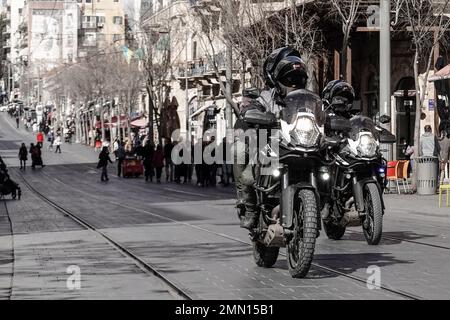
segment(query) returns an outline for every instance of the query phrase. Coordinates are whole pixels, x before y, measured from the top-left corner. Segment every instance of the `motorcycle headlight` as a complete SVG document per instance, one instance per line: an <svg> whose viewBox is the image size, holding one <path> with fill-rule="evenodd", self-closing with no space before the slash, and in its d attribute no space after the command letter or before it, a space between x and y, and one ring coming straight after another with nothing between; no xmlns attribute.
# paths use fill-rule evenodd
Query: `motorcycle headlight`
<svg viewBox="0 0 450 320"><path fill-rule="evenodd" d="M362 157L373 157L376 155L377 149L377 144L375 138L369 133L365 133L367 134L361 134L359 140L358 146L357 147L358 155Z"/></svg>
<svg viewBox="0 0 450 320"><path fill-rule="evenodd" d="M318 128L314 118L306 116L302 116L297 119L297 123L295 128L292 132L292 135L296 143L304 147L310 147L315 146L318 142L320 134L319 128Z"/></svg>

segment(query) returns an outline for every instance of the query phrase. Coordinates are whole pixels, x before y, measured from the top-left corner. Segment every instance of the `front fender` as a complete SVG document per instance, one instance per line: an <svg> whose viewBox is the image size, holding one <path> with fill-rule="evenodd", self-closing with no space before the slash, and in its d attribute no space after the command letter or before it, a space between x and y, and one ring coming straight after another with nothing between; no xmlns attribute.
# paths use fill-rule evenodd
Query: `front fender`
<svg viewBox="0 0 450 320"><path fill-rule="evenodd" d="M377 187L379 191L382 204L383 211L384 213L385 206L383 197L383 193L378 181L372 178L367 178L360 180L355 183L353 183L353 192L355 203L356 208L358 212L365 212L366 210L364 202L364 186L370 183L374 183Z"/></svg>
<svg viewBox="0 0 450 320"><path fill-rule="evenodd" d="M290 229L293 227L293 223L294 207L295 199L297 195L299 190L304 189L308 189L313 191L315 195L316 199L316 203L319 207L320 201L320 196L316 188L312 185L308 183L297 183L299 184L289 185L287 188L283 189L282 188L280 205L281 219L281 223L284 228ZM320 222L320 210L317 210L318 223L319 229L321 225Z"/></svg>

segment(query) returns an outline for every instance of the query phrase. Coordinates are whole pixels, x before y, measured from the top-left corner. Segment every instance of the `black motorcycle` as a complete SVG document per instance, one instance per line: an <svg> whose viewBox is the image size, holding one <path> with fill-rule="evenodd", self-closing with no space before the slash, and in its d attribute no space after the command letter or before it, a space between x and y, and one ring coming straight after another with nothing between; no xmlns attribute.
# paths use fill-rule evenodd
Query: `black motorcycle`
<svg viewBox="0 0 450 320"><path fill-rule="evenodd" d="M377 245L381 239L384 211L383 190L385 185L386 161L380 152L379 143L385 143L390 144L395 142L395 136L386 130L375 124L370 118L358 115L353 116L349 119L338 114L330 112L327 116L325 127L325 134L334 140L334 146L329 148L328 157L334 164L328 167L330 182L327 186L328 198L322 214L324 229L329 238L337 240L343 236L347 226L361 226L367 243L371 245ZM390 117L382 116L379 121L384 124L390 122Z"/></svg>
<svg viewBox="0 0 450 320"><path fill-rule="evenodd" d="M253 169L254 185L257 195L257 205L259 217L257 225L250 233L253 244L254 260L258 266L271 267L277 260L280 247L287 247L287 259L289 271L292 277L297 278L306 277L313 258L316 240L320 229L320 199L317 189L317 177L319 173L319 169L323 165L323 137L318 125L318 114L322 111L320 98L311 92L301 89L288 94L285 101L278 121L273 114L263 113L257 109L247 111L244 118L245 122L258 129L272 129L268 139L271 143L259 149L260 160L269 155L277 164L264 162L259 160L254 162ZM237 213L241 216L245 214L242 207Z"/></svg>

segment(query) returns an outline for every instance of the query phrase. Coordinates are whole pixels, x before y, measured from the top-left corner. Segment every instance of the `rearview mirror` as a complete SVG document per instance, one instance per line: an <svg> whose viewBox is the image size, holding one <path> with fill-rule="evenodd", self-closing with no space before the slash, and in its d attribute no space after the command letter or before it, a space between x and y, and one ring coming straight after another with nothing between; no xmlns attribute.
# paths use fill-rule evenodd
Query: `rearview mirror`
<svg viewBox="0 0 450 320"><path fill-rule="evenodd" d="M380 123L385 124L390 123L391 121L391 117L387 115L382 115L381 117L380 115L379 121Z"/></svg>
<svg viewBox="0 0 450 320"><path fill-rule="evenodd" d="M246 112L244 116L244 121L250 124L259 125L271 125L275 123L276 123L276 118L274 114L269 112L263 112L257 109L251 109Z"/></svg>
<svg viewBox="0 0 450 320"><path fill-rule="evenodd" d="M391 144L396 143L396 137L395 135L391 133L387 130L383 128L383 131L380 133L379 138L379 142L382 143Z"/></svg>

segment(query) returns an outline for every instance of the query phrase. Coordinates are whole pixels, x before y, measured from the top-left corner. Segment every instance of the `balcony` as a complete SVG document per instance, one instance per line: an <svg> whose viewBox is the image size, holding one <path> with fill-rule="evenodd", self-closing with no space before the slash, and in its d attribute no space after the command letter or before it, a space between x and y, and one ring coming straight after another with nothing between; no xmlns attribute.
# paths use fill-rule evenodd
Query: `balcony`
<svg viewBox="0 0 450 320"><path fill-rule="evenodd" d="M82 22L82 29L97 29L98 25L96 21L93 21L89 22Z"/></svg>

